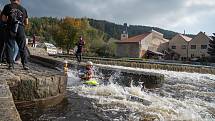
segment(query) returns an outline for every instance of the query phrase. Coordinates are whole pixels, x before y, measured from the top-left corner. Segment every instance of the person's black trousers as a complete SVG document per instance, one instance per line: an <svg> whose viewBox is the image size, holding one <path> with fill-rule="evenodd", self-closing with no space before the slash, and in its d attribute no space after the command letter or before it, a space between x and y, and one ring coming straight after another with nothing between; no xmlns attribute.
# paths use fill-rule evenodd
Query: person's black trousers
<svg viewBox="0 0 215 121"><path fill-rule="evenodd" d="M0 33L0 63L3 62L4 56L4 54L5 50L4 52L5 48L5 33L3 28L1 28Z"/></svg>
<svg viewBox="0 0 215 121"><path fill-rule="evenodd" d="M80 52L81 53L78 52L75 54L78 62L81 62L82 60L82 53Z"/></svg>
<svg viewBox="0 0 215 121"><path fill-rule="evenodd" d="M27 62L26 49L26 38L24 28L24 26L20 25L19 24L18 30L16 36L12 36L11 37L10 32L8 29L7 34L6 46L7 54L7 60L8 64L12 64L14 63L13 61L13 57L14 53L13 50L15 45L15 41L17 42L19 49L19 53L21 57L21 62L24 66Z"/></svg>

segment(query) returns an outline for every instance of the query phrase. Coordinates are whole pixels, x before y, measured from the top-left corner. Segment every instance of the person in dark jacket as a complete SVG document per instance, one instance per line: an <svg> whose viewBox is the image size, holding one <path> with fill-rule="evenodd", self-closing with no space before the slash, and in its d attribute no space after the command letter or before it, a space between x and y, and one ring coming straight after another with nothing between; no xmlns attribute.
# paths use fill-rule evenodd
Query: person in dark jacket
<svg viewBox="0 0 215 121"><path fill-rule="evenodd" d="M26 64L27 64L27 58L25 53L26 45L25 24L26 26L28 23L28 15L26 9L20 5L21 0L10 0L11 2L11 4L9 4L5 5L3 10L2 13L2 21L7 23L6 36L6 45L7 57L8 69L14 69L14 67L13 62L14 64L13 57L14 53L13 51L15 43L15 41L16 41L19 47L19 52L21 57L21 61L23 66L24 71L29 69Z"/></svg>
<svg viewBox="0 0 215 121"><path fill-rule="evenodd" d="M3 63L4 61L4 59L5 55L4 57L5 53L4 55L5 49L5 35L6 23L1 20L1 15L2 17L1 13L1 9L0 12L0 63Z"/></svg>
<svg viewBox="0 0 215 121"><path fill-rule="evenodd" d="M75 54L78 62L81 62L82 61L82 57L83 47L85 45L85 41L83 39L81 35L79 38L78 44L77 42L76 46L77 44L77 50Z"/></svg>

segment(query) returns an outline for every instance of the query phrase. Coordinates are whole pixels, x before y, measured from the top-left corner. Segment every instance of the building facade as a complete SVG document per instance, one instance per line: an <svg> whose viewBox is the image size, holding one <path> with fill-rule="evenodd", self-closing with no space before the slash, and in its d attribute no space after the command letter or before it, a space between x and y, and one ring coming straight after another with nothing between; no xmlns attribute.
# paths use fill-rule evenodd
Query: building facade
<svg viewBox="0 0 215 121"><path fill-rule="evenodd" d="M178 58L171 58L177 60L183 60L181 61L188 60L193 60L206 57L209 57L208 50L209 45L210 37L208 37L205 33L201 32L200 32L193 38L191 38L181 34L178 34L169 41L169 49L174 52L180 55L179 56Z"/></svg>
<svg viewBox="0 0 215 121"><path fill-rule="evenodd" d="M141 58L147 55L148 52L152 54L153 55L161 56L163 55L162 52L167 49L168 49L168 40L163 38L163 34L160 33L156 31L152 30L152 32L144 33L140 35L129 38L125 38L128 37L124 32L122 35L122 37L120 41L116 42L117 46L116 52L116 56L121 57L139 58Z"/></svg>
<svg viewBox="0 0 215 121"><path fill-rule="evenodd" d="M209 57L210 55L208 54L208 50L210 42L210 37L208 37L205 33L201 32L199 33L198 33L196 37L192 39L192 40L189 44L189 52L188 54L189 58L200 58Z"/></svg>
<svg viewBox="0 0 215 121"><path fill-rule="evenodd" d="M192 38L185 36L181 34L178 34L172 38L169 42L169 49L173 51L180 56L174 56L170 59L177 60L187 60L188 56L189 49L188 44L191 42Z"/></svg>

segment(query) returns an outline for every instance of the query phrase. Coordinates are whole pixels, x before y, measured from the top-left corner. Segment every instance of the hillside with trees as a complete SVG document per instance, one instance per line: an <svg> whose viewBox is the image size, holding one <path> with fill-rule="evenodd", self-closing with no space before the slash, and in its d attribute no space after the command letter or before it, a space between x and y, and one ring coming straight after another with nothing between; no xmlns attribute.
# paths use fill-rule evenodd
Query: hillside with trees
<svg viewBox="0 0 215 121"><path fill-rule="evenodd" d="M86 45L84 49L84 53L88 56L94 56L113 57L115 53L116 45L114 42L120 39L121 34L124 29L124 26L109 22L100 20L89 19L85 18L79 18L67 17L63 18L43 17L33 17L29 19L30 23L26 28L26 34L31 37L35 34L37 36L39 36L41 42L48 42L60 47L65 51L69 52L69 50L73 49L78 40L79 36L83 36L84 40L86 41ZM151 32L152 29L157 31L163 33L165 38L170 39L176 35L177 33L175 32L162 29L155 27L144 26L130 25L128 28L129 37L144 33L145 32ZM188 35L192 37L194 35Z"/></svg>
<svg viewBox="0 0 215 121"><path fill-rule="evenodd" d="M120 25L113 23L107 21L101 20L88 19L91 26L108 34L110 38L111 37L116 38L116 39L120 39L121 34L124 29L124 26L122 25ZM133 25L129 25L128 28L128 32L130 37L133 36L141 34L145 32L151 32L151 30L154 30L159 32L163 34L164 34L164 38L169 39L173 38L177 33L178 32L174 32L172 31L166 30L156 27L145 26ZM188 34L187 36L192 37L192 39L195 35Z"/></svg>

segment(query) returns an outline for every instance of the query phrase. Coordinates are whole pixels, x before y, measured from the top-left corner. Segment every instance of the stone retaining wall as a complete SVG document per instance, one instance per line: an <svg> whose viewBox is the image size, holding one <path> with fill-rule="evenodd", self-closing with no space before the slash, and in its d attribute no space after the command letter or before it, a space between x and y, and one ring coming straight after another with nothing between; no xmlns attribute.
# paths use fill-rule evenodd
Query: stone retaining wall
<svg viewBox="0 0 215 121"><path fill-rule="evenodd" d="M2 70L0 70L1 75L0 78L0 121L21 121L20 115L19 114L17 110L13 100L12 93L11 93L8 85L7 84L6 80L11 79L11 77L7 75L8 73Z"/></svg>
<svg viewBox="0 0 215 121"><path fill-rule="evenodd" d="M7 70L5 66L0 66L0 117L0 121L19 121L21 120L19 114L16 109L31 108L35 108L33 107L40 108L44 108L48 107L53 106L60 103L65 97L66 92L67 80L67 76L62 72L52 69L43 67L34 63L30 63L29 66L30 70L27 71L22 69L21 65L15 65L15 69L11 71Z"/></svg>

